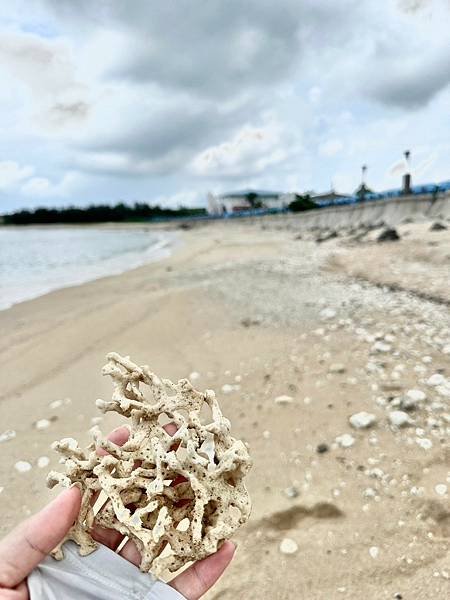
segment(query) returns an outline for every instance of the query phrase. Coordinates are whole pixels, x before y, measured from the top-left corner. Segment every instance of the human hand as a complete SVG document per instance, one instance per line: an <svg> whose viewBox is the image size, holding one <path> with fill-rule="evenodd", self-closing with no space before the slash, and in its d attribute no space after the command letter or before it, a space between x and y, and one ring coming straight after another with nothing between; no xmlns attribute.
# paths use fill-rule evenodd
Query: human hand
<svg viewBox="0 0 450 600"><path fill-rule="evenodd" d="M30 600L26 580L31 572L58 544L65 536L76 518L80 509L81 495L77 486L64 491L54 500L38 513L22 523L0 542L0 600ZM198 600L214 585L230 562L235 550L235 545L227 540L215 554L195 563L168 583L188 600ZM123 536L116 531L96 527L92 534L97 541L115 551L123 540ZM128 541L119 553L124 558L137 566L140 562L140 556L133 541ZM109 439L120 446L128 438L128 430L121 428L110 434Z"/></svg>

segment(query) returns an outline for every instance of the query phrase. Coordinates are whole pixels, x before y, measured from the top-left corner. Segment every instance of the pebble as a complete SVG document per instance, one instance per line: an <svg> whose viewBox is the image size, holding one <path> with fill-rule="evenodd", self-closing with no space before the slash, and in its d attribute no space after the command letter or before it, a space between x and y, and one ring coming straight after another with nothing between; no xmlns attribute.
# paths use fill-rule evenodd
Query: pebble
<svg viewBox="0 0 450 600"><path fill-rule="evenodd" d="M290 538L284 538L281 542L279 548L279 549L282 554L286 554L288 555L296 553L298 550L298 546L296 542Z"/></svg>
<svg viewBox="0 0 450 600"><path fill-rule="evenodd" d="M233 392L235 388L235 386L228 384L224 384L221 389L223 393L227 394Z"/></svg>
<svg viewBox="0 0 450 600"><path fill-rule="evenodd" d="M38 430L43 430L49 427L51 423L48 419L39 419L35 424L35 428Z"/></svg>
<svg viewBox="0 0 450 600"><path fill-rule="evenodd" d="M428 385L432 387L441 385L445 383L446 381L445 377L442 374L438 373L434 373L427 381L427 385Z"/></svg>
<svg viewBox="0 0 450 600"><path fill-rule="evenodd" d="M327 320L333 319L336 315L336 311L333 309L329 308L325 308L320 312L320 316L322 319Z"/></svg>
<svg viewBox="0 0 450 600"><path fill-rule="evenodd" d="M355 438L350 434L343 434L337 437L336 438L336 443L343 448L348 448L354 445L355 441Z"/></svg>
<svg viewBox="0 0 450 600"><path fill-rule="evenodd" d="M418 402L423 401L426 399L426 395L423 391L416 389L411 389L407 391L406 396L412 400Z"/></svg>
<svg viewBox="0 0 450 600"><path fill-rule="evenodd" d="M426 399L426 395L423 391L416 389L411 389L407 391L406 396L402 399L400 403L402 408L408 410L412 410L416 408L418 404Z"/></svg>
<svg viewBox="0 0 450 600"><path fill-rule="evenodd" d="M372 347L373 352L385 353L389 352L391 349L391 345L380 341L377 341Z"/></svg>
<svg viewBox="0 0 450 600"><path fill-rule="evenodd" d="M4 490L5 489L4 486L0 486L0 495Z"/></svg>
<svg viewBox="0 0 450 600"><path fill-rule="evenodd" d="M61 400L55 400L49 404L49 407L53 409L58 408L63 404L63 401Z"/></svg>
<svg viewBox="0 0 450 600"><path fill-rule="evenodd" d="M320 454L323 453L327 452L329 449L329 448L328 444L324 443L321 443L317 445L316 452Z"/></svg>
<svg viewBox="0 0 450 600"><path fill-rule="evenodd" d="M449 345L445 345L442 349L442 352L447 355L450 354L450 344L447 344Z"/></svg>
<svg viewBox="0 0 450 600"><path fill-rule="evenodd" d="M294 400L293 399L291 396L286 395L283 395L276 397L274 401L277 404L281 405L292 404Z"/></svg>
<svg viewBox="0 0 450 600"><path fill-rule="evenodd" d="M375 546L373 546L369 548L369 552L370 556L374 559L377 559L379 555L379 548Z"/></svg>
<svg viewBox="0 0 450 600"><path fill-rule="evenodd" d="M435 489L436 494L443 496L447 494L448 489L447 485L443 484L437 484L434 489Z"/></svg>
<svg viewBox="0 0 450 600"><path fill-rule="evenodd" d="M26 461L19 461L15 463L14 468L20 473L24 473L29 471L32 469L32 465L28 462Z"/></svg>
<svg viewBox="0 0 450 600"><path fill-rule="evenodd" d="M416 438L416 441L417 445L418 445L425 450L427 450L431 449L433 445L432 441L426 438Z"/></svg>
<svg viewBox="0 0 450 600"><path fill-rule="evenodd" d="M263 435L262 433L264 439L269 439L271 436L271 434L269 430L267 430L263 431Z"/></svg>
<svg viewBox="0 0 450 600"><path fill-rule="evenodd" d="M192 381L198 380L200 376L200 373L194 371L190 373L189 378Z"/></svg>
<svg viewBox="0 0 450 600"><path fill-rule="evenodd" d="M50 462L50 461L49 457L46 456L42 456L38 458L37 462L37 466L40 468L44 468L48 466Z"/></svg>
<svg viewBox="0 0 450 600"><path fill-rule="evenodd" d="M398 427L402 427L411 424L412 422L409 416L406 412L402 411L392 411L387 415L391 425Z"/></svg>
<svg viewBox="0 0 450 600"><path fill-rule="evenodd" d="M16 436L16 431L14 430L7 430L0 434L0 442L3 442L8 441L15 438Z"/></svg>
<svg viewBox="0 0 450 600"><path fill-rule="evenodd" d="M350 424L356 429L364 429L370 427L376 423L376 419L375 415L364 411L357 413L353 414L349 419Z"/></svg>
<svg viewBox="0 0 450 600"><path fill-rule="evenodd" d="M292 499L297 497L299 496L299 492L297 488L294 486L290 486L286 488L285 487L284 493L287 497Z"/></svg>

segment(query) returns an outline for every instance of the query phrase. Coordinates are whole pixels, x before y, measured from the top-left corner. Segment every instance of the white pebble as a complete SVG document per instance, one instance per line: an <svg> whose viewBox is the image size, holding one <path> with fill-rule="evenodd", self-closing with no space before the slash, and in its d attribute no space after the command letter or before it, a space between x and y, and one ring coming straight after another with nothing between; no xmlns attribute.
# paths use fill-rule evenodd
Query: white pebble
<svg viewBox="0 0 450 600"><path fill-rule="evenodd" d="M280 552L284 554L293 554L297 552L298 548L298 546L296 542L290 538L284 538L281 542L279 548Z"/></svg>
<svg viewBox="0 0 450 600"><path fill-rule="evenodd" d="M445 345L442 349L442 352L447 355L450 354L450 344L447 344L449 345Z"/></svg>
<svg viewBox="0 0 450 600"><path fill-rule="evenodd" d="M194 371L190 373L189 378L192 381L198 380L200 376L200 373Z"/></svg>
<svg viewBox="0 0 450 600"><path fill-rule="evenodd" d="M53 409L58 408L63 404L63 401L61 400L55 400L49 404L49 407Z"/></svg>
<svg viewBox="0 0 450 600"><path fill-rule="evenodd" d="M324 308L320 313L320 317L325 320L333 319L336 315L336 311L334 309L328 308Z"/></svg>
<svg viewBox="0 0 450 600"><path fill-rule="evenodd" d="M434 489L435 489L436 494L443 496L447 494L448 489L447 485L443 484L437 484Z"/></svg>
<svg viewBox="0 0 450 600"><path fill-rule="evenodd" d="M284 490L284 494L289 498L295 498L299 496L299 492L297 488L294 486L290 486Z"/></svg>
<svg viewBox="0 0 450 600"><path fill-rule="evenodd" d="M271 435L270 431L266 430L262 432L264 433L262 434L264 439L268 439L272 436Z"/></svg>
<svg viewBox="0 0 450 600"><path fill-rule="evenodd" d="M370 427L376 423L376 419L375 415L364 411L357 413L353 414L349 419L350 424L356 429L364 429Z"/></svg>
<svg viewBox="0 0 450 600"><path fill-rule="evenodd" d="M40 419L42 420L38 420L35 424L36 429L41 430L43 430L49 427L51 423L48 419Z"/></svg>
<svg viewBox="0 0 450 600"><path fill-rule="evenodd" d="M8 441L15 438L16 436L16 431L14 430L7 430L0 434L0 442L3 442Z"/></svg>
<svg viewBox="0 0 450 600"><path fill-rule="evenodd" d="M337 437L336 436L336 440L337 444L343 448L348 448L354 445L355 441L355 438L350 434L343 434Z"/></svg>
<svg viewBox="0 0 450 600"><path fill-rule="evenodd" d="M372 351L382 353L386 353L391 351L391 345L380 341L377 341L372 347Z"/></svg>
<svg viewBox="0 0 450 600"><path fill-rule="evenodd" d="M379 555L379 548L375 546L373 546L369 548L369 552L370 556L374 559L377 559Z"/></svg>
<svg viewBox="0 0 450 600"><path fill-rule="evenodd" d="M427 385L432 386L432 387L444 384L446 381L445 377L443 375L439 373L434 373L427 381Z"/></svg>
<svg viewBox="0 0 450 600"><path fill-rule="evenodd" d="M392 411L387 415L391 425L398 427L402 427L411 424L412 422L409 416L406 412L402 411Z"/></svg>
<svg viewBox="0 0 450 600"><path fill-rule="evenodd" d="M431 449L433 445L432 441L426 438L416 438L416 441L417 445L418 445L425 450L427 450Z"/></svg>
<svg viewBox="0 0 450 600"><path fill-rule="evenodd" d="M231 393L233 390L234 392L234 386L229 384L224 384L221 389L222 389L222 392L226 394Z"/></svg>
<svg viewBox="0 0 450 600"><path fill-rule="evenodd" d="M423 401L426 399L426 395L423 391L416 389L411 389L406 392L407 397L414 401L421 402L419 401Z"/></svg>
<svg viewBox="0 0 450 600"><path fill-rule="evenodd" d="M40 468L44 468L48 466L50 462L50 459L46 456L42 456L38 458L37 462L37 466Z"/></svg>
<svg viewBox="0 0 450 600"><path fill-rule="evenodd" d="M19 461L15 463L14 468L20 473L24 473L29 471L32 469L32 465L28 462L26 461Z"/></svg>
<svg viewBox="0 0 450 600"><path fill-rule="evenodd" d="M277 397L276 397L274 401L277 404L284 405L293 403L293 398L290 396L286 395L282 395Z"/></svg>

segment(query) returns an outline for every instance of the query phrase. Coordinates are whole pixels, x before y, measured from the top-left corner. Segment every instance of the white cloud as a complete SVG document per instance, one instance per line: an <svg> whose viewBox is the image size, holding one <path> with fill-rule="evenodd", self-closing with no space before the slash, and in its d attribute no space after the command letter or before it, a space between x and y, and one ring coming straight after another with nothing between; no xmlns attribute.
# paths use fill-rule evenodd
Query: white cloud
<svg viewBox="0 0 450 600"><path fill-rule="evenodd" d="M30 166L20 166L16 161L4 161L0 163L0 190L6 190L15 186L24 180L30 177L34 172L34 168Z"/></svg>
<svg viewBox="0 0 450 600"><path fill-rule="evenodd" d="M330 139L320 144L318 150L320 155L326 157L332 157L340 153L344 149L344 145L341 140L337 139Z"/></svg>
<svg viewBox="0 0 450 600"><path fill-rule="evenodd" d="M69 172L64 175L60 181L54 182L44 177L34 177L25 182L21 187L20 191L25 195L35 198L62 198L66 197L76 189L80 185L82 178L78 172Z"/></svg>
<svg viewBox="0 0 450 600"><path fill-rule="evenodd" d="M260 173L270 166L276 165L286 158L288 154L286 147L287 139L282 133L279 125L274 123L261 127L253 127L247 126L242 129L228 141L209 148L197 155L192 162L192 169L195 174L201 176L212 176L233 177Z"/></svg>

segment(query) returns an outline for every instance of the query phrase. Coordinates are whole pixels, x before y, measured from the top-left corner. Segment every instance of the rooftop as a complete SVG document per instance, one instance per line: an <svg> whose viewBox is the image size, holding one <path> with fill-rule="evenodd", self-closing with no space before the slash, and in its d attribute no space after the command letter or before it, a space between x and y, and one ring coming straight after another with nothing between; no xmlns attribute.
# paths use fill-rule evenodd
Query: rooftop
<svg viewBox="0 0 450 600"><path fill-rule="evenodd" d="M246 197L250 194L256 194L256 196L260 198L281 196L282 192L262 190L248 189L238 191L223 193L217 196L222 199L231 198L242 197L242 198Z"/></svg>

